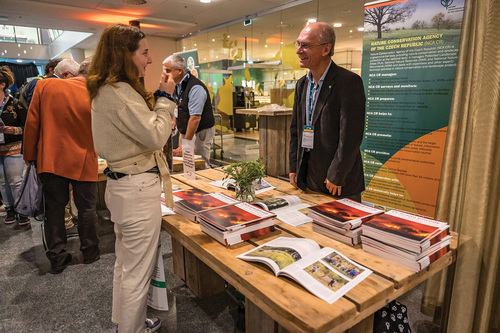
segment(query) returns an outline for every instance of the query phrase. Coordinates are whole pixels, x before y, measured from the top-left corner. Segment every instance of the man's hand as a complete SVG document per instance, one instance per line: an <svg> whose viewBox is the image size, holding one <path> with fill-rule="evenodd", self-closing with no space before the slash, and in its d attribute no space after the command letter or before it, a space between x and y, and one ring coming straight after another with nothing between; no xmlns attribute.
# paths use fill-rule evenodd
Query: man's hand
<svg viewBox="0 0 500 333"><path fill-rule="evenodd" d="M298 189L297 183L296 182L297 174L295 173L289 173L289 177L290 183L294 188Z"/></svg>
<svg viewBox="0 0 500 333"><path fill-rule="evenodd" d="M332 183L327 179L325 179L324 183L325 183L328 190L333 196L340 196L341 194L341 190L342 186L338 186Z"/></svg>
<svg viewBox="0 0 500 333"><path fill-rule="evenodd" d="M173 149L173 156L182 157L182 147L180 144L177 149Z"/></svg>

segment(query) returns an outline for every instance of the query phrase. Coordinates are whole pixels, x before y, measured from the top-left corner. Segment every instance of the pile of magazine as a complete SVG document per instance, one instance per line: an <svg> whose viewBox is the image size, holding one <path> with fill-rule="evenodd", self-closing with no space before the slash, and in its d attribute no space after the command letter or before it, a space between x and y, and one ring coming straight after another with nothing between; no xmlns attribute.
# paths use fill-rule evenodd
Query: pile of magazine
<svg viewBox="0 0 500 333"><path fill-rule="evenodd" d="M377 216L363 224L362 239L362 246L365 251L379 256L397 263L413 271L417 272L423 270L433 262L447 253L450 245L449 224L421 216L397 210L392 210L381 215Z"/></svg>
<svg viewBox="0 0 500 333"><path fill-rule="evenodd" d="M206 210L200 213L197 219L201 226L201 230L222 244L228 246L233 245L248 240L248 239L265 235L275 230L274 221L275 214L247 203L236 203L238 204L224 206L220 208Z"/></svg>
<svg viewBox="0 0 500 333"><path fill-rule="evenodd" d="M222 193L204 193L200 190L192 189L194 190L189 190L173 192L174 200L174 212L194 222L198 222L197 218L200 213L207 210L218 208L241 202Z"/></svg>
<svg viewBox="0 0 500 333"><path fill-rule="evenodd" d="M355 245L361 243L361 225L374 216L382 213L385 211L348 199L338 200L318 205L309 208L308 216L313 219L312 230L319 233L349 245Z"/></svg>

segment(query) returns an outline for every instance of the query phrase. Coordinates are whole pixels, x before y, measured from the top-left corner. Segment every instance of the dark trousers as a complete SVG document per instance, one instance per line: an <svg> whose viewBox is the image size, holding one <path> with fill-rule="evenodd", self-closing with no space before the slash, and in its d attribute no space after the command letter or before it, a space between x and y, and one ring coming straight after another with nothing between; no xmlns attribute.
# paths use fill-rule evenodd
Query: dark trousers
<svg viewBox="0 0 500 333"><path fill-rule="evenodd" d="M302 163L299 169L297 177L297 181L298 187L304 190L309 189L321 193L330 194L324 182L326 175L320 175L322 176L315 175L311 175L309 167L308 168L310 153L308 152L304 152ZM335 199L340 199L347 198L361 203L362 193L359 193L351 195L346 195L342 192L340 196L334 196Z"/></svg>
<svg viewBox="0 0 500 333"><path fill-rule="evenodd" d="M45 221L44 226L47 249L46 255L52 265L56 267L62 265L67 255L66 249L67 239L65 224L65 207L69 200L69 183L73 188L73 195L76 206L78 210L78 230L80 241L80 250L82 251L84 259L90 260L99 255L99 250L98 246L99 242L96 226L97 220L96 208L97 190L96 182L91 182L77 181L49 173L40 173L40 179L43 185L43 191L45 202Z"/></svg>

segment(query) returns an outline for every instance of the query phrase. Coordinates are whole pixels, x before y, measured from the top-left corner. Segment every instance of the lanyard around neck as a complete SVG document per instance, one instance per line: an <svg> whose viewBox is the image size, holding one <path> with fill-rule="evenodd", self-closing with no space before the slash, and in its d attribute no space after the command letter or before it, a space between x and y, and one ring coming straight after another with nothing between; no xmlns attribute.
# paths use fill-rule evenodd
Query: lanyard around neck
<svg viewBox="0 0 500 333"><path fill-rule="evenodd" d="M0 110L0 112L3 112L4 107L9 96L6 94L4 97Z"/></svg>

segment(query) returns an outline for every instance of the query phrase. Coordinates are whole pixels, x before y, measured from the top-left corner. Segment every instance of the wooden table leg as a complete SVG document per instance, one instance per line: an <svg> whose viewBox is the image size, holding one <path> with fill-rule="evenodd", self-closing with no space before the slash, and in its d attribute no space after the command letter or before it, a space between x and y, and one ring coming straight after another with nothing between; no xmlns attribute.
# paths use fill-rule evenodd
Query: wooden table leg
<svg viewBox="0 0 500 333"><path fill-rule="evenodd" d="M174 273L185 282L188 287L196 297L202 298L210 296L225 290L225 281L207 265L200 260L172 237L172 252Z"/></svg>
<svg viewBox="0 0 500 333"><path fill-rule="evenodd" d="M374 315L373 314L363 320L347 331L350 333L364 333L373 332Z"/></svg>
<svg viewBox="0 0 500 333"><path fill-rule="evenodd" d="M250 333L288 333L288 331L276 322L269 316L259 308L253 303L246 298L245 301L245 332Z"/></svg>

